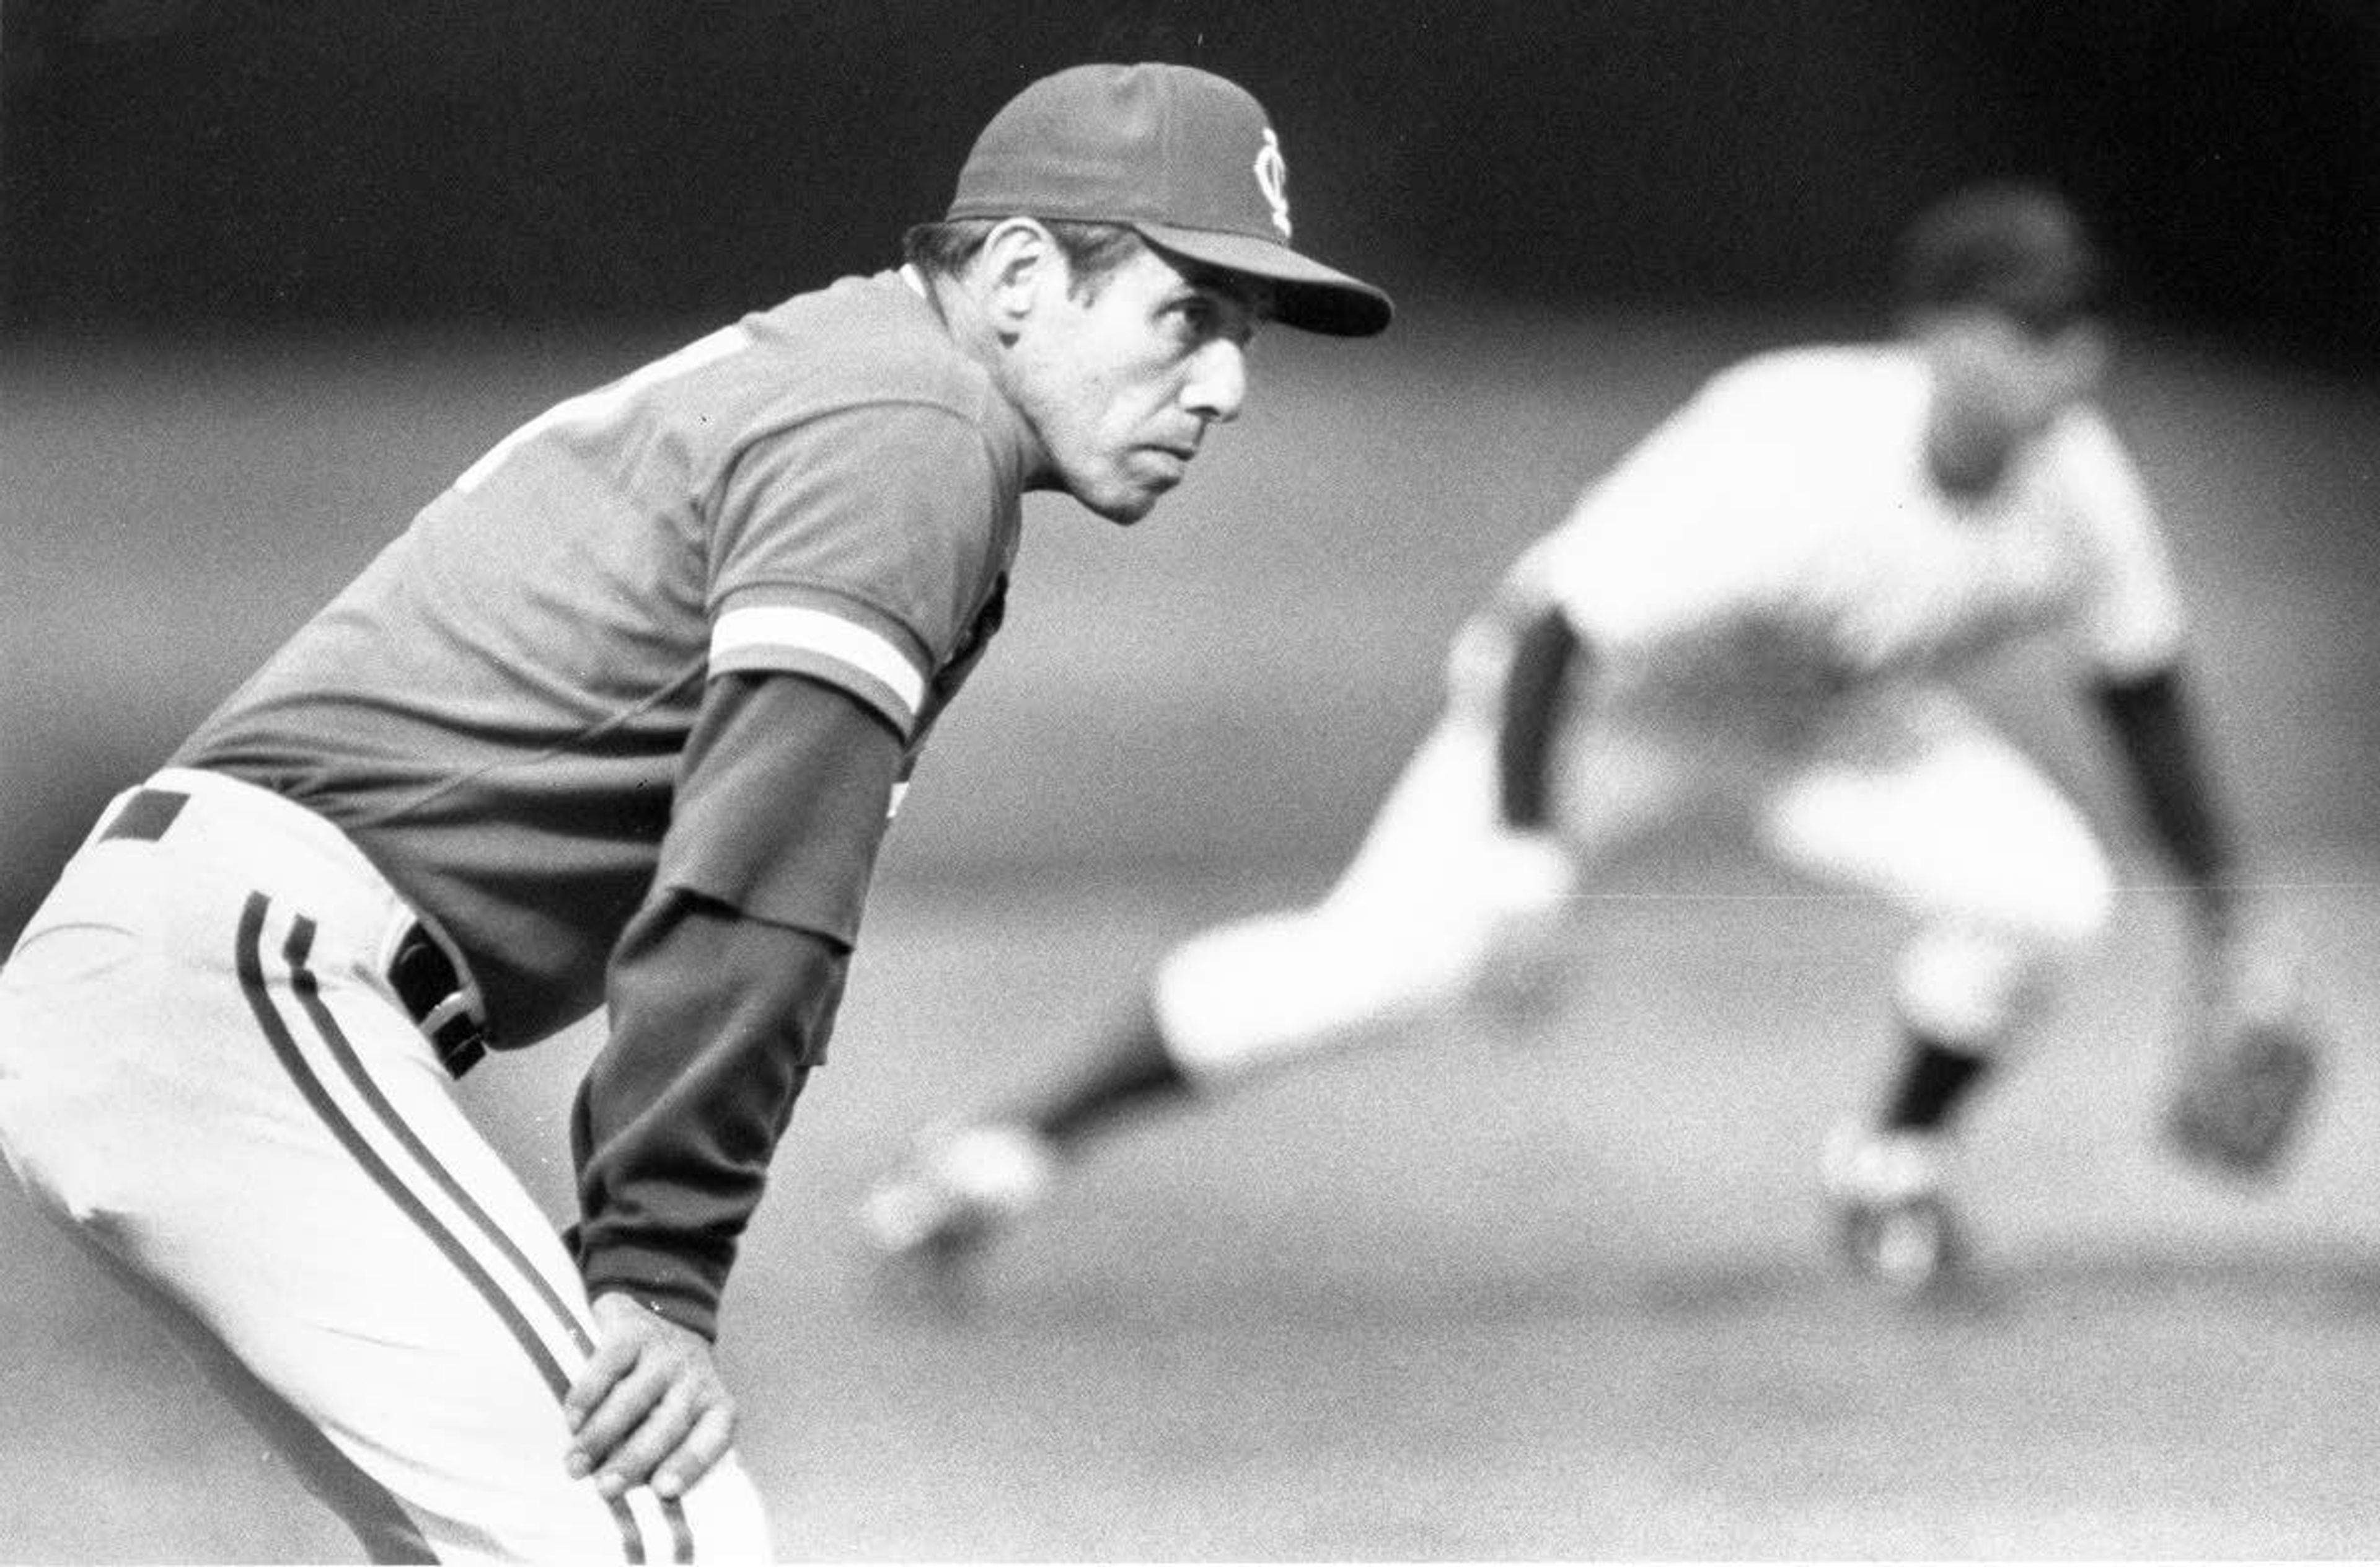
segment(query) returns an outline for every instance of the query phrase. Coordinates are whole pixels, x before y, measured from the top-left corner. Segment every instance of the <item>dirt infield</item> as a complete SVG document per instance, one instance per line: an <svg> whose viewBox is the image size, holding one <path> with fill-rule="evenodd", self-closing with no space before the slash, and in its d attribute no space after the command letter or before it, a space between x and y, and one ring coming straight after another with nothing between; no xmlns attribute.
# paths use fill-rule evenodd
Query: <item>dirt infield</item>
<svg viewBox="0 0 2380 1567"><path fill-rule="evenodd" d="M1980 1110L1964 1173L1989 1285L1959 1311L1892 1311L1851 1291L1828 1269L1809 1156L1832 1120L1865 1104L1888 1055L1879 990L1896 924L1874 905L1807 894L1722 850L1635 864L1599 888L1568 1004L1538 1038L1463 1029L1392 1054L1345 1059L1115 1141L985 1270L965 1313L917 1311L874 1294L851 1245L850 1204L914 1128L1041 1067L1119 999L1145 962L1200 922L1318 891L1430 709L1441 637L1507 553L1701 371L1777 327L1497 321L1426 324L1378 372L1337 347L1281 351L1277 389L1170 513L1134 537L1038 510L1013 626L933 753L897 829L832 1063L805 1101L729 1298L725 1360L746 1400L746 1448L789 1559L2380 1556L2380 1085L2371 1060L2380 924L2380 815L2367 784L2380 736L2373 395L2167 345L2135 362L2118 406L2169 510L2202 621L2221 743L2274 891L2307 936L2347 1048L2289 1178L2262 1196L2209 1184L2162 1158L2151 1124L2179 953L2172 905L2133 858L2115 934L2042 1046ZM34 564L8 627L7 798L0 836L36 881L82 823L492 431L656 343L618 346L359 345L273 355L16 358L6 527ZM0 1560L350 1561L355 1549L165 1345L0 1183ZM466 1091L557 1212L567 1188L559 1125L577 1038L481 1070ZM2071 720L2018 707L2040 666L2023 662L1978 685L2111 824L2104 778ZM80 462L94 424L128 432L119 458Z"/></svg>

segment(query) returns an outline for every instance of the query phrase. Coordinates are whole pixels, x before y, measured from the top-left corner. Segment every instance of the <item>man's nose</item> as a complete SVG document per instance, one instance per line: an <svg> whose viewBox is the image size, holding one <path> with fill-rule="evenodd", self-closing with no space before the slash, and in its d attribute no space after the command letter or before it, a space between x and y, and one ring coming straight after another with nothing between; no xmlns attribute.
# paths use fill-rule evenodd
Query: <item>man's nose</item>
<svg viewBox="0 0 2380 1567"><path fill-rule="evenodd" d="M1229 422L1239 415L1247 391L1247 368L1244 347L1226 338L1216 338L1202 346L1193 359L1184 384L1183 401L1187 409L1212 422Z"/></svg>

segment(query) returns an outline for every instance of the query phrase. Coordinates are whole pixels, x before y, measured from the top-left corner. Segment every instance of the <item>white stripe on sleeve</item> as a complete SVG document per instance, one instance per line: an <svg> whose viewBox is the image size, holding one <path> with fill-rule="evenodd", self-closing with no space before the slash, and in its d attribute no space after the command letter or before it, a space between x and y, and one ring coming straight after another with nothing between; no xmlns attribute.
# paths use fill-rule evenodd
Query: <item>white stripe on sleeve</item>
<svg viewBox="0 0 2380 1567"><path fill-rule="evenodd" d="M895 698L905 711L900 715L905 725L914 721L926 695L925 678L892 641L867 626L817 609L785 605L749 605L726 611L713 625L709 655L714 668L729 662L749 663L735 655L777 650L798 657L822 658L852 670Z"/></svg>

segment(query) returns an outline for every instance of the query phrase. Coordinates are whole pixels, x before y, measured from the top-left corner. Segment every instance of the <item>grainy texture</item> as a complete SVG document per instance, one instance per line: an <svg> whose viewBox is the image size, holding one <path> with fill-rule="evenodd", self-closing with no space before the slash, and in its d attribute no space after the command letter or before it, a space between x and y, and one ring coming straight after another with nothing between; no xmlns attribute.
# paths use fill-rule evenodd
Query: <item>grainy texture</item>
<svg viewBox="0 0 2380 1567"><path fill-rule="evenodd" d="M727 1306L725 1363L745 1398L747 1455L789 1556L877 1559L2378 1555L2380 1089L2370 1063L2380 928L2380 809L2366 784L2380 741L2375 396L2164 344L2133 358L2111 401L2171 516L2206 656L2208 719L2265 879L2294 919L2339 1051L2283 1180L2261 1197L2191 1174L2160 1146L2158 1094L2183 993L2176 906L2111 805L2077 709L2018 707L2047 668L2019 660L1981 689L2116 833L2127 877L2114 935L2043 1042L1979 1107L1961 1175L1989 1287L1964 1311L1908 1314L1867 1300L1831 1274L1810 1158L1824 1127L1870 1096L1891 1047L1881 991L1894 917L1782 882L1724 844L1695 841L1608 881L1576 940L1578 983L1544 1039L1465 1036L1334 1064L1115 1143L990 1267L964 1319L888 1310L863 1289L848 1208L919 1120L971 1104L1095 1026L1166 943L1208 920L1318 892L1430 712L1445 635L1504 559L1705 369L1791 333L1778 323L1450 319L1416 309L1380 359L1269 337L1253 407L1166 515L1128 537L1052 503L1034 512L1010 630L929 758L892 841L833 1061L803 1106ZM466 344L407 339L227 354L11 352L1 535L11 541L0 744L14 896L43 881L99 799L146 770L204 708L501 429L653 344ZM0 1557L42 1561L352 1560L352 1546L121 1300L1 1182ZM497 1062L467 1087L548 1201L567 1191L556 1063Z"/></svg>

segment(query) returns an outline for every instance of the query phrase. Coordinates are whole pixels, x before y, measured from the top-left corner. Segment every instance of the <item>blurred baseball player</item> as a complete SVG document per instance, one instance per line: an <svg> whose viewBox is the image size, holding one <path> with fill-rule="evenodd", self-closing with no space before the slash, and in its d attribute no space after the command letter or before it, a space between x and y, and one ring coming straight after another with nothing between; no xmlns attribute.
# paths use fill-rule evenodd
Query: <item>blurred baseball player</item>
<svg viewBox="0 0 2380 1567"><path fill-rule="evenodd" d="M873 1245L900 1260L956 1257L1037 1202L1065 1159L1120 1112L1219 1088L1336 1045L1410 1031L1484 997L1507 1004L1546 981L1549 929L1583 875L1630 837L1706 804L1738 813L1778 860L1819 881L1886 895L1916 917L1894 994L1906 1055L1874 1123L1840 1134L1821 1160L1850 1259L1868 1277L1910 1289L1940 1280L1957 1247L1943 1189L1949 1132L1985 1070L2039 1018L2055 980L2109 916L2110 869L2076 808L1948 687L1945 677L2018 638L2055 632L2072 643L2163 847L2186 879L2211 972L2226 972L2243 949L2231 850L2192 742L2180 605L2151 506L2126 453L2093 403L2109 351L2094 311L2099 263L2068 207L2040 189L2005 184L1966 191L1921 218L1904 240L1902 330L1894 341L1770 352L1721 372L1583 496L1564 524L1526 552L1452 648L1449 700L1334 889L1316 906L1211 929L1167 954L1126 1022L1038 1098L923 1138L910 1160L870 1192L861 1220ZM2242 1161L2270 1155L2303 1083L2285 1069L2260 1103L2278 1118Z"/></svg>
<svg viewBox="0 0 2380 1567"><path fill-rule="evenodd" d="M735 1408L711 1359L722 1287L799 1091L826 1050L881 833L922 743L999 626L1026 489L1058 489L1121 525L1146 516L1246 395L1245 346L1260 319L1350 336L1386 326L1387 297L1292 249L1283 153L1261 106L1237 85L1193 68L1076 67L1026 88L984 129L944 220L911 231L905 266L793 298L531 419L469 468L144 783L112 803L0 971L0 1145L35 1200L164 1317L379 1561L768 1559L762 1503L731 1452ZM487 1051L528 1047L601 1006L609 1039L577 1091L571 1129L581 1212L560 1236L459 1108L451 1084Z"/></svg>

